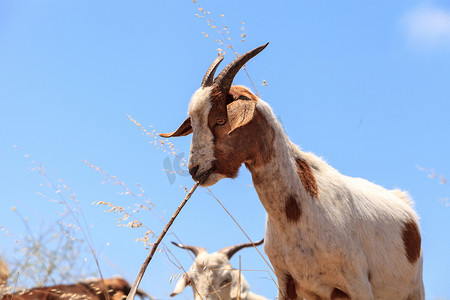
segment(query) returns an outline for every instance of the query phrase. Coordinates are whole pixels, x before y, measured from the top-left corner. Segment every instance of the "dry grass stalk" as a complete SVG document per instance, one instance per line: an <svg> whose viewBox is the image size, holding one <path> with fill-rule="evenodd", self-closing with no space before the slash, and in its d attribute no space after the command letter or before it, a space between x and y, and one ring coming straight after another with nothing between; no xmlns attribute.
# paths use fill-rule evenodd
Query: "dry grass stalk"
<svg viewBox="0 0 450 300"><path fill-rule="evenodd" d="M191 0L197 7L201 14L195 14L198 18L203 18L206 20L207 24L212 30L216 31L219 37L213 40L220 45L224 45L226 42L226 47L230 49L235 55L237 57L239 56L238 52L234 48L231 41L229 25L225 25L219 26L212 15L210 11L205 10L197 0ZM258 91L249 74L244 64L242 68L247 76L255 92L258 97L260 96ZM240 36L240 41L245 43L247 35L245 31L245 26L244 26L239 29L243 32ZM218 47L218 51L224 54L227 53L220 48L219 48ZM211 36L204 32L201 33L207 38ZM226 17L222 14L220 14L221 19L222 18ZM246 22L241 21L242 26ZM268 86L266 85L264 80L263 86Z"/></svg>
<svg viewBox="0 0 450 300"><path fill-rule="evenodd" d="M267 265L272 272L275 273L274 269L272 267L259 250L253 243L253 242L245 231L237 221L232 215L226 208L223 204L208 187L207 189L208 191L211 196L216 200L235 223L253 245L253 246ZM278 290L280 288L274 279L271 273L266 270L264 270L268 273Z"/></svg>
<svg viewBox="0 0 450 300"><path fill-rule="evenodd" d="M200 183L196 182L189 192L185 197L167 224L150 251L150 253L144 262L131 288L131 290L126 299L127 300L133 300L144 274L153 256L162 240L172 224L177 217L181 210L190 198Z"/></svg>

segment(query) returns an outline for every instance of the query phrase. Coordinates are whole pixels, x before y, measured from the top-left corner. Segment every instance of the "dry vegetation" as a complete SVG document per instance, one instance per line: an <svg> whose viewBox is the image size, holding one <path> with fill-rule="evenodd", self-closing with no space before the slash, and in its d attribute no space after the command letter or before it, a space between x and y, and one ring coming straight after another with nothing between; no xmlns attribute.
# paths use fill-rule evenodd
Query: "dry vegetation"
<svg viewBox="0 0 450 300"><path fill-rule="evenodd" d="M448 182L445 176L441 174L439 174L433 169L427 169L418 165L417 164L416 168L421 171L427 174L427 177L433 180L437 180L439 184L444 185L448 185ZM450 199L447 195L447 197L442 197L438 198L438 201L447 207L450 207Z"/></svg>
<svg viewBox="0 0 450 300"><path fill-rule="evenodd" d="M1 288L0 293L14 292L28 288L76 282L92 276L103 277L98 259L98 253L94 246L80 203L75 194L57 174L49 171L39 164L33 163L33 170L39 173L44 181L43 185L49 189L47 194L39 193L43 200L49 200L61 206L63 212L56 216L57 220L52 223L41 226L38 230L32 229L27 219L23 217L18 209L13 208L14 212L22 222L26 230L26 234L22 236L16 236L5 227L1 227L2 233L15 243L15 254L9 253L2 253L3 257L9 267L9 277ZM88 161L84 160L85 164L99 174L103 179L103 184L108 184L120 187L121 195L133 198L134 207L129 208L107 201L95 201L91 204L105 207L105 212L120 216L117 225L134 230L141 230L141 236L138 241L143 242L146 247L151 247L158 236L138 217L141 211L148 212L161 223L165 224L164 218L155 211L156 204L152 202L150 198L139 184L130 186L116 176L111 175L101 168ZM217 51L224 54L230 51L238 57L238 53L234 48L229 26L224 23L225 17L222 13L215 18L212 13L201 6L198 1L192 0L196 10L195 16L205 21L209 31L200 33L206 38L211 39L218 45ZM175 157L181 166L186 167L187 161L178 155L173 143L159 138L153 126L146 127L128 115L130 120L150 142L155 148ZM169 283L186 273L185 267L162 241L159 251L164 252L169 260L181 271L167 279ZM267 267L262 270L246 270L260 272L268 276L277 290L276 282L272 275L273 270L260 251L255 247L261 257L261 261ZM439 175L433 170L427 170L418 166L419 170L427 173L428 177L438 179L443 184L449 184L443 175ZM209 193L229 215L244 234L250 239L239 223L229 212L218 198L208 189ZM239 33L239 42L245 42L247 38L247 33L245 29L245 22L241 21ZM254 90L258 95L258 91L245 67L245 72ZM7 269L6 265L0 261L0 275L5 274ZM95 266L87 264L86 259L89 255L95 262ZM450 205L448 197L441 200L446 206ZM178 242L183 243L175 233L171 232ZM268 86L267 82L263 80L260 86ZM163 170L172 173L184 171ZM186 192L188 188L181 186Z"/></svg>
<svg viewBox="0 0 450 300"><path fill-rule="evenodd" d="M3 257L9 267L9 277L1 288L0 293L14 292L28 288L76 282L92 276L103 277L98 259L98 253L94 246L80 203L75 194L62 179L58 177L56 173L50 172L41 165L33 163L33 170L39 173L44 181L42 185L50 189L48 194L39 193L43 200L49 200L61 206L63 212L56 217L56 221L42 226L38 230L32 229L27 219L23 217L18 209L13 208L14 212L21 221L26 230L26 234L22 236L16 236L5 227L1 227L3 234L15 243L15 254L9 253L2 253ZM130 186L116 176L111 175L101 168L88 161L84 160L85 164L99 174L103 179L103 184L108 184L120 187L122 196L132 197L134 204L131 208L104 201L94 201L92 204L105 207L105 212L120 216L117 225L135 230L141 230L142 234L138 241L143 242L146 247L151 247L158 236L138 216L141 211L148 212L161 223L165 225L164 219L155 211L156 204L152 202L143 188L138 184ZM224 24L225 17L222 13L216 17L210 12L202 7L198 1L192 0L196 10L195 16L205 21L209 31L200 33L206 38L212 39L218 46L217 51L225 54L228 50L238 57L238 53L234 48L229 26ZM175 157L184 168L187 164L186 160L178 155L173 143L159 138L155 129L151 125L147 128L128 115L131 122L136 126L155 148ZM167 279L169 283L186 273L185 267L162 241L159 251L164 252L169 260L181 271ZM276 282L272 275L273 268L255 246L261 258L261 262L267 267L262 270L246 270L260 272L268 276L276 289ZM438 179L443 184L449 184L443 175L439 175L433 170L427 170L418 166L419 170L427 173L428 177ZM244 234L250 239L239 223L229 212L218 198L208 189L209 193L229 215ZM244 21L240 24L239 37L239 42L245 42L247 38ZM0 260L0 275L6 273L7 267ZM244 66L245 72L254 90L258 94L257 89ZM95 266L87 264L85 260L89 255L95 262ZM448 197L441 200L446 206L450 206ZM175 233L171 232L178 242L183 243ZM267 82L263 80L260 86L268 86ZM181 172L170 170L163 170L167 172ZM182 186L186 193L188 188Z"/></svg>

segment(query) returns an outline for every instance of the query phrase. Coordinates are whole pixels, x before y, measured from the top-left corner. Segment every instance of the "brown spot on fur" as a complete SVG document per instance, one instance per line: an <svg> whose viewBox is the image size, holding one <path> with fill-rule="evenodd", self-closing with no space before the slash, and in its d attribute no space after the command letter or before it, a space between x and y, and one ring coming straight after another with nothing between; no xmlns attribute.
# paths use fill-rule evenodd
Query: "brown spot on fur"
<svg viewBox="0 0 450 300"><path fill-rule="evenodd" d="M404 224L402 235L403 240L406 253L406 256L410 263L414 263L418 260L420 256L421 244L421 238L418 226L413 220L409 219Z"/></svg>
<svg viewBox="0 0 450 300"><path fill-rule="evenodd" d="M208 125L214 137L214 155L216 159L214 162L214 171L227 177L232 178L236 177L239 169L242 163L247 163L248 167L257 167L269 162L272 158L274 133L272 129L268 126L267 122L256 107L252 120L243 126L237 128L229 134L231 127L228 120L226 105L239 97L237 92L245 89L245 96L251 99L245 101L255 101L256 97L248 89L241 87L231 87L230 94L224 95L219 89L213 89L211 96L212 107L208 116ZM225 124L220 126L216 124L219 119L226 120Z"/></svg>
<svg viewBox="0 0 450 300"><path fill-rule="evenodd" d="M318 196L318 187L314 176L309 165L305 160L301 159L296 159L297 167L298 174L305 189L311 196L312 197L317 198Z"/></svg>
<svg viewBox="0 0 450 300"><path fill-rule="evenodd" d="M285 299L297 299L296 286L295 280L294 280L292 276L288 273L285 277Z"/></svg>
<svg viewBox="0 0 450 300"><path fill-rule="evenodd" d="M286 200L285 207L285 213L288 220L289 221L293 222L297 222L300 218L302 211L300 205L297 201L295 196L290 194Z"/></svg>
<svg viewBox="0 0 450 300"><path fill-rule="evenodd" d="M350 299L350 298L346 293L341 290L337 288L334 288L330 296L331 299Z"/></svg>

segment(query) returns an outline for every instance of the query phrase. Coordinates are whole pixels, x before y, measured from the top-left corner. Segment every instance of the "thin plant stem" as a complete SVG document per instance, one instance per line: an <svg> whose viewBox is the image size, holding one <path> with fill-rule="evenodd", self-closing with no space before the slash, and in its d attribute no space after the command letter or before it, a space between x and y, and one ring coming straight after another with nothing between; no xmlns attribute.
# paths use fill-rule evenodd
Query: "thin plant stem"
<svg viewBox="0 0 450 300"><path fill-rule="evenodd" d="M267 261L256 246L255 246L253 242L247 234L236 220L231 214L225 207L221 202L212 192L209 188L207 188L210 194L222 207L232 219L247 238L252 244L257 251L266 263L267 265L273 273L275 273L274 269L272 267Z"/></svg>
<svg viewBox="0 0 450 300"><path fill-rule="evenodd" d="M125 300L133 300L136 293L139 285L148 266L153 257L153 256L162 240L172 224L184 206L197 188L200 183L196 182L177 209L167 224L150 251L150 253L144 262L131 288L130 292Z"/></svg>

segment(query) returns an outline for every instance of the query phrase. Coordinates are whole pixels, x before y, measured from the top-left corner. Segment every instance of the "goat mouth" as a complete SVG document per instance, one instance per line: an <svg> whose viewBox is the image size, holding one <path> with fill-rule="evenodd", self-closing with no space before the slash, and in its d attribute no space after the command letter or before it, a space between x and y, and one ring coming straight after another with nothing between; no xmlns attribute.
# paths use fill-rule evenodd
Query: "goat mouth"
<svg viewBox="0 0 450 300"><path fill-rule="evenodd" d="M197 175L195 179L194 177L194 180L198 181L200 185L204 183L208 178L213 171L214 169L213 167L209 169L204 172L198 176Z"/></svg>

